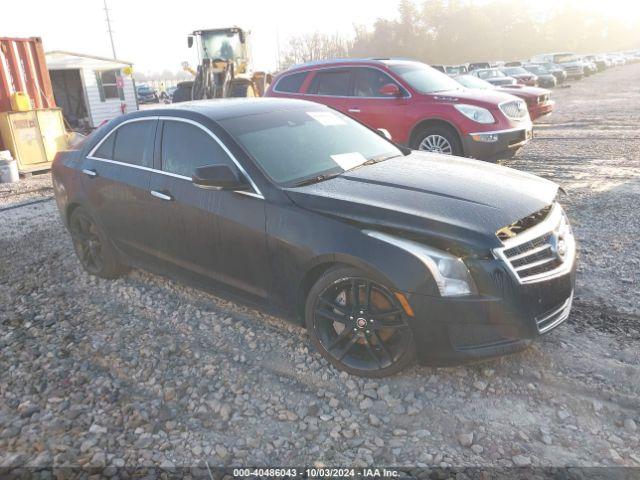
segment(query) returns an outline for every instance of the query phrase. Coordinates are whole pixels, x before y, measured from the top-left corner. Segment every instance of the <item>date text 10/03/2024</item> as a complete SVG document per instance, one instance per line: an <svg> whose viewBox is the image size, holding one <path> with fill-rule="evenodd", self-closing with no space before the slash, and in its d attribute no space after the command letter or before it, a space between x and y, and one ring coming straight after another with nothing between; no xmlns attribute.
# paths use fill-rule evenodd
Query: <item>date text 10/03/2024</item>
<svg viewBox="0 0 640 480"><path fill-rule="evenodd" d="M233 470L233 477L286 477L291 478L300 476L306 478L333 478L337 477L348 478L390 478L399 477L398 470L383 468L239 468Z"/></svg>

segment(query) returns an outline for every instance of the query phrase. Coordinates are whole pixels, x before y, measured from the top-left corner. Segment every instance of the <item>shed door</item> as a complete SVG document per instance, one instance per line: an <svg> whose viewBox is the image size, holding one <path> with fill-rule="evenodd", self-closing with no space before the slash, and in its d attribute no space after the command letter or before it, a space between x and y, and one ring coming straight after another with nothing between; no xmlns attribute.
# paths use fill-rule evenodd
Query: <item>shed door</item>
<svg viewBox="0 0 640 480"><path fill-rule="evenodd" d="M68 70L51 70L49 71L53 89L56 105L62 109L64 118L71 127L77 128L81 119L88 119L88 114L85 100L86 96L79 69L70 69Z"/></svg>

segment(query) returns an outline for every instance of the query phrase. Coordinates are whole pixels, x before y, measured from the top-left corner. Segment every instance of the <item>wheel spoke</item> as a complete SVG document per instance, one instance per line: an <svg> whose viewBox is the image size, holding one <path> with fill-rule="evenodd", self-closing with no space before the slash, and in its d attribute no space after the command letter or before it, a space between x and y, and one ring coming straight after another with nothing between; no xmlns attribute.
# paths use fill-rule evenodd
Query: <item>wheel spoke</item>
<svg viewBox="0 0 640 480"><path fill-rule="evenodd" d="M371 296L372 286L370 282L367 282L365 288L365 294L364 303L363 307L368 311L370 311Z"/></svg>
<svg viewBox="0 0 640 480"><path fill-rule="evenodd" d="M376 340L377 345L379 346L381 350L387 358L390 364L393 362L393 358L390 354L380 336L377 331L374 331L373 334Z"/></svg>
<svg viewBox="0 0 640 480"><path fill-rule="evenodd" d="M338 314L330 310L320 309L322 308L317 308L316 310L316 314L333 321L338 323L345 324L346 322L346 318L344 318L344 315Z"/></svg>
<svg viewBox="0 0 640 480"><path fill-rule="evenodd" d="M349 337L352 333L352 331L348 328L344 328L340 334L325 348L329 351L333 349L334 348L345 339Z"/></svg>
<svg viewBox="0 0 640 480"><path fill-rule="evenodd" d="M384 367L383 366L380 360L376 354L374 348L368 335L365 336L367 350L378 366L380 368Z"/></svg>
<svg viewBox="0 0 640 480"><path fill-rule="evenodd" d="M340 352L338 356L337 355L338 360L342 360L351 349L353 346L358 340L358 336L354 334L355 335L352 335L349 341L342 351Z"/></svg>
<svg viewBox="0 0 640 480"><path fill-rule="evenodd" d="M348 313L344 308L343 306L339 305L333 301L327 300L321 296L317 298L321 302L330 308L338 311L341 315L346 316L348 315Z"/></svg>
<svg viewBox="0 0 640 480"><path fill-rule="evenodd" d="M351 279L351 301L352 305L351 306L353 311L357 310L359 307L359 302L358 287L357 280L355 279Z"/></svg>

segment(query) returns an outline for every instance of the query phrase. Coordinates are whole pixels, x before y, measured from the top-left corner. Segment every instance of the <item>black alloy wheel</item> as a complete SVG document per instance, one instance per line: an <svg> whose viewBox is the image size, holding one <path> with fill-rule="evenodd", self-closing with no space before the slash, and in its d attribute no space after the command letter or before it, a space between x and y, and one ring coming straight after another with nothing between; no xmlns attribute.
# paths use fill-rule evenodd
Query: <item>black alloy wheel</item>
<svg viewBox="0 0 640 480"><path fill-rule="evenodd" d="M85 209L79 206L72 212L69 222L70 229L74 247L77 255L83 268L90 274L105 278L116 278L124 272L125 268L118 260L116 253L108 239Z"/></svg>
<svg viewBox="0 0 640 480"><path fill-rule="evenodd" d="M308 330L317 349L337 368L356 375L371 377L381 377L393 374L405 368L414 358L415 350L412 330L408 322L406 314L395 295L385 286L367 277L357 270L348 268L333 269L318 281L311 291L307 303L306 319Z"/></svg>

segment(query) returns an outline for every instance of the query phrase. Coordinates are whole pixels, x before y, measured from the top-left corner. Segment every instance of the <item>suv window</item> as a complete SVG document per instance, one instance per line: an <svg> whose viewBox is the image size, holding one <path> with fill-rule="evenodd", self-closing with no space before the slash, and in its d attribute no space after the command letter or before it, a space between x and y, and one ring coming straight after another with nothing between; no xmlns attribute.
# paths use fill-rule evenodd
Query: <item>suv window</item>
<svg viewBox="0 0 640 480"><path fill-rule="evenodd" d="M146 147L151 145L150 138L155 132L156 119L150 119L128 123L118 127L109 134L94 154L95 157L104 159L113 160L134 165L152 167L152 152Z"/></svg>
<svg viewBox="0 0 640 480"><path fill-rule="evenodd" d="M337 96L349 96L349 83L351 74L349 69L329 69L331 70L317 71L311 85L308 93L320 95Z"/></svg>
<svg viewBox="0 0 640 480"><path fill-rule="evenodd" d="M283 76L277 83L274 89L275 91L287 93L298 93L308 74L308 72L300 72L292 74Z"/></svg>
<svg viewBox="0 0 640 480"><path fill-rule="evenodd" d="M207 133L199 127L185 122L175 121L164 121L161 148L162 170L168 172L192 178L196 168L203 166L217 164L226 164L233 167L233 162L219 144Z"/></svg>
<svg viewBox="0 0 640 480"><path fill-rule="evenodd" d="M353 96L358 97L386 97L379 93L380 88L389 83L397 84L393 79L383 72L379 70L371 68L354 68L354 77ZM404 89L398 85L400 89L404 94Z"/></svg>

